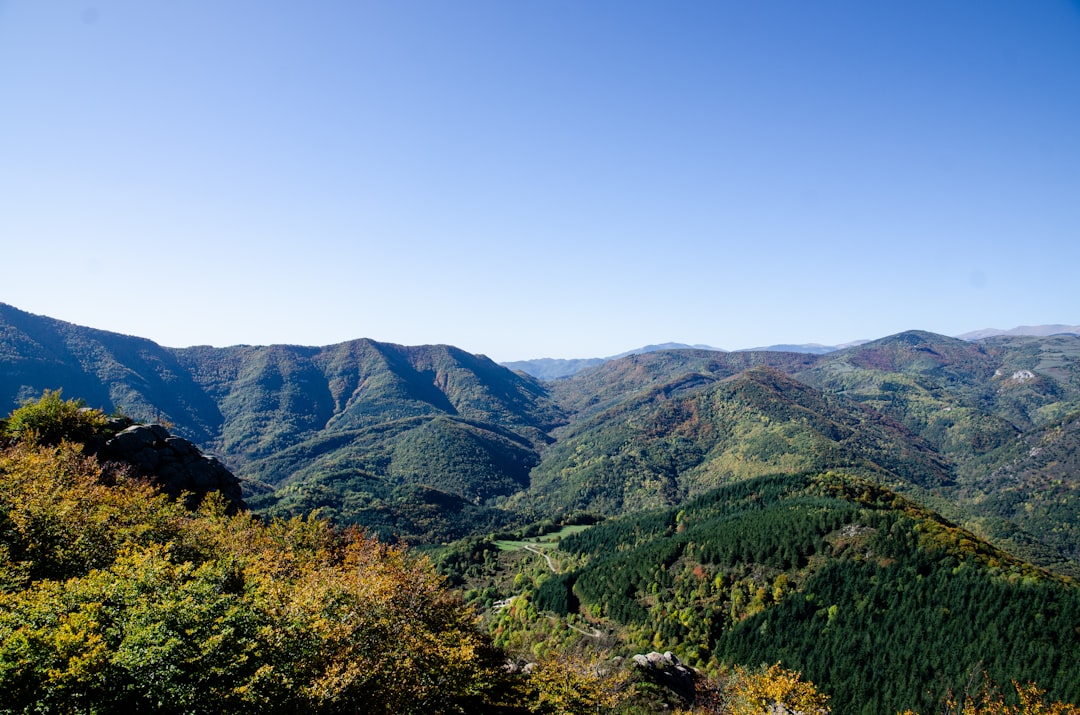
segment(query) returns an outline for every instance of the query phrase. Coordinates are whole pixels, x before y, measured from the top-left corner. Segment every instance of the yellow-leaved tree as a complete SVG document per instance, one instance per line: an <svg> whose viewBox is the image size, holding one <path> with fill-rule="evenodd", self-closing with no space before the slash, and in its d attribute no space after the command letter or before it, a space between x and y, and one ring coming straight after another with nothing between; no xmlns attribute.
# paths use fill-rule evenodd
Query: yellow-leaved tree
<svg viewBox="0 0 1080 715"><path fill-rule="evenodd" d="M959 697L951 695L944 699L941 712L945 715L1080 715L1080 708L1075 705L1058 701L1050 702L1045 701L1046 692L1033 683L1022 684L1012 681L1019 701L1014 704L1007 703L999 688L983 672L981 684L976 688L968 688L969 692ZM918 715L914 711L908 710L899 715Z"/></svg>
<svg viewBox="0 0 1080 715"><path fill-rule="evenodd" d="M803 680L800 672L783 668L778 662L770 666L753 669L735 666L732 671L711 687L706 684L698 694L697 702L687 715L823 715L829 714L828 696L820 692L811 681Z"/></svg>

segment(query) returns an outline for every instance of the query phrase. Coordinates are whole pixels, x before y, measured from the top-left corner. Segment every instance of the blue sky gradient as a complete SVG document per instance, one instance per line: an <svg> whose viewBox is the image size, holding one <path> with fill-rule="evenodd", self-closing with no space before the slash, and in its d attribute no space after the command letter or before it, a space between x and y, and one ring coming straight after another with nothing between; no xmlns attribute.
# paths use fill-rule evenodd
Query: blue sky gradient
<svg viewBox="0 0 1080 715"><path fill-rule="evenodd" d="M602 356L667 340L735 349L775 343L838 343L918 328L947 334L1024 324L1080 322L1080 3L983 0L687 2L575 1L209 2L0 0L0 300L33 312L177 346L285 343L321 345L362 337L407 344L448 343L501 360Z"/></svg>

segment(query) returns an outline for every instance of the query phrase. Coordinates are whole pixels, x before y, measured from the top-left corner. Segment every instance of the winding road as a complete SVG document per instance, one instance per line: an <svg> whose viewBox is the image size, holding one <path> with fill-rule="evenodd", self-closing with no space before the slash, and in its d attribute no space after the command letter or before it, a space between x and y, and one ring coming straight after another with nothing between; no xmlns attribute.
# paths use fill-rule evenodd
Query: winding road
<svg viewBox="0 0 1080 715"><path fill-rule="evenodd" d="M551 571L557 574L558 570L549 555L541 549L535 546L526 543L523 548L528 551L542 557ZM567 627L584 635L591 638L598 639L602 638L606 634L594 627L591 632L567 622ZM554 621L558 621L558 617L548 616Z"/></svg>
<svg viewBox="0 0 1080 715"><path fill-rule="evenodd" d="M558 571L552 560L543 550L528 544L524 545L524 549L541 556L545 559L547 565L552 572L557 574Z"/></svg>

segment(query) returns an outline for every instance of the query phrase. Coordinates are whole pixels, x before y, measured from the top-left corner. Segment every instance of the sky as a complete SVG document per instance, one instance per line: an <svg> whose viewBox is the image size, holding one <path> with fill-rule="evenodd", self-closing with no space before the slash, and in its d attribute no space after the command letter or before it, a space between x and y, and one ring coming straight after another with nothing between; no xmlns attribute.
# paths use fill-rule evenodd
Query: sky
<svg viewBox="0 0 1080 715"><path fill-rule="evenodd" d="M0 0L0 301L27 311L173 346L289 343L322 346L362 337L409 345L446 343L499 360L599 357L669 341L737 349L781 343L836 344L919 328L952 336L981 328L1080 322L1080 2L995 0L671 0L315 0L99 0Z"/></svg>

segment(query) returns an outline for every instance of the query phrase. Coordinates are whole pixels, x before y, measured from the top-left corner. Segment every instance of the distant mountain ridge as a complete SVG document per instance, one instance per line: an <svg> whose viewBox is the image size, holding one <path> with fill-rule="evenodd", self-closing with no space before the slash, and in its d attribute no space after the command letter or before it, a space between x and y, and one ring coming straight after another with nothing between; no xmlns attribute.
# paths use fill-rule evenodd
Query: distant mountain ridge
<svg viewBox="0 0 1080 715"><path fill-rule="evenodd" d="M682 343L667 342L660 344L649 345L604 358L563 359L553 358L544 358L528 360L504 362L500 364L514 371L520 371L540 379L551 380L567 377L586 368L628 356L666 350L685 349L705 350L720 352L727 352L723 349L704 345L690 345Z"/></svg>
<svg viewBox="0 0 1080 715"><path fill-rule="evenodd" d="M499 363L513 370L523 372L543 380L551 380L567 377L581 370L613 359L660 350L683 349L701 349L725 352L724 348L676 343L666 343L659 345L651 345L604 358L589 358L569 359L545 358ZM964 340L973 341L996 336L1049 336L1057 334L1069 334L1080 335L1080 326L1055 325L1021 326L1009 330L985 329L968 332L955 337ZM817 343L783 344L738 349L737 352L754 352L761 351L806 353L820 355L864 344L871 340L861 339L837 345L826 345Z"/></svg>
<svg viewBox="0 0 1080 715"><path fill-rule="evenodd" d="M968 332L955 337L966 340L977 340L990 337L1003 336L1048 336L1062 334L1080 335L1080 325L1072 325L1052 324L1054 325L1020 326L1006 330L1002 330L991 328Z"/></svg>

